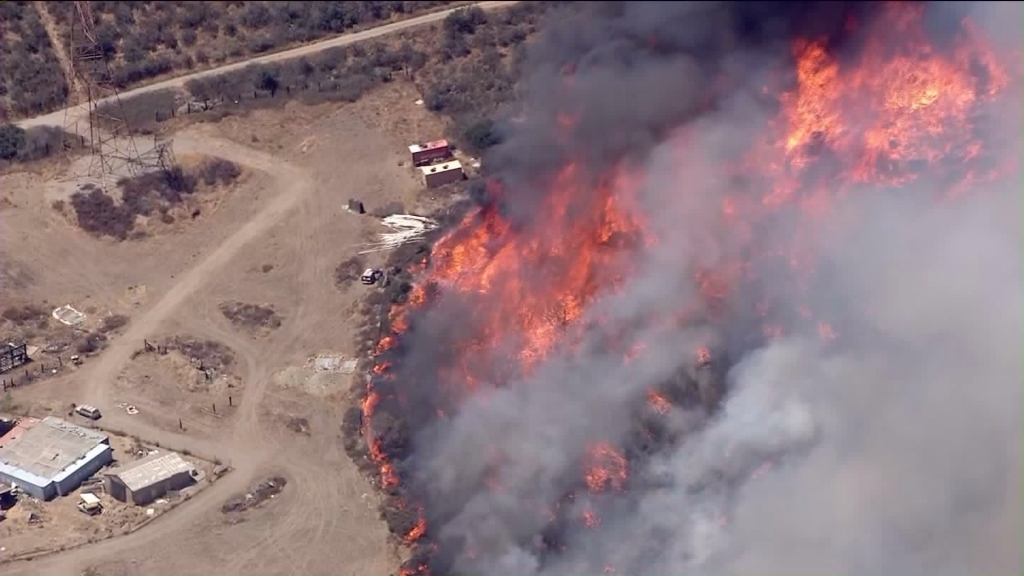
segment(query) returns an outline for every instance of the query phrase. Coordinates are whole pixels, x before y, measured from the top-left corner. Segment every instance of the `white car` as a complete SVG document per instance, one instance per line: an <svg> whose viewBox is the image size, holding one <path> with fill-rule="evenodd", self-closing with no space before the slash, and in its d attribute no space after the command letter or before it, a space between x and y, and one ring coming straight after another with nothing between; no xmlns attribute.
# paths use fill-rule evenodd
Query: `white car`
<svg viewBox="0 0 1024 576"><path fill-rule="evenodd" d="M383 276L383 272L378 269L367 268L362 274L361 279L362 284L367 285L373 285Z"/></svg>

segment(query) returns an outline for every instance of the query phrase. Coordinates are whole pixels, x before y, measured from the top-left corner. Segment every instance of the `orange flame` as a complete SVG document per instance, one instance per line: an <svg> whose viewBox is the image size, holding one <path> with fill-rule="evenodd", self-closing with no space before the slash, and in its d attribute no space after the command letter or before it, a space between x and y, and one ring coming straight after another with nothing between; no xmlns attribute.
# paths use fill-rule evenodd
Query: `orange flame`
<svg viewBox="0 0 1024 576"><path fill-rule="evenodd" d="M610 487L616 490L622 489L628 476L627 462L624 457L609 444L604 442L589 446L587 456L587 469L585 475L585 481L590 491L595 493L603 491Z"/></svg>
<svg viewBox="0 0 1024 576"><path fill-rule="evenodd" d="M789 285L785 301L806 301L794 310L777 310L781 302L765 296L752 306L765 339L778 338L806 327L826 341L843 337L809 302L818 259L813 236L820 230L836 224L837 204L865 183L897 187L952 164L959 178L940 193L952 198L970 189L970 179L995 178L1001 170L976 164L988 151L976 135L974 120L979 106L1019 79L1009 73L970 22L964 22L952 50L940 50L929 41L923 22L922 6L891 1L858 55L838 60L824 38L800 39L790 47L795 67L793 85L781 90L779 112L761 136L719 172L729 179L755 175L760 185L727 190L712 221L728 231L728 241L694 230L695 253L717 255L709 261L683 256L678 269L691 271L700 296L664 314L680 326L730 313L737 293L753 281L762 261L780 266ZM572 161L540 185L547 187L526 229L513 225L494 205L468 213L458 225L437 242L406 304L393 307L389 314L391 332L376 345L378 356L394 348L409 326L409 311L427 305L436 289L466 301L467 332L472 332L448 364L439 368L454 411L462 399L496 380L487 357L499 353L527 375L559 347L571 351L589 322L588 307L603 294L621 290L633 269L630 249L658 243L637 203L646 177L624 161L590 175L588 166ZM624 489L628 475L627 460L610 443L601 442L588 446L583 457L583 478L592 493ZM396 486L399 478L366 426L382 399L371 383L362 407L370 454L386 486ZM581 117L577 112L562 112L551 126L562 145ZM766 238L759 232L784 210L795 217L783 236ZM656 413L670 413L672 402L652 389L646 401ZM623 355L625 364L640 359L644 345L636 344ZM712 361L711 350L703 346L695 352L698 367ZM679 154L700 153L680 137ZM386 376L389 364L379 358L373 373ZM498 198L507 192L492 183L491 193ZM850 21L847 27L865 29L868 23ZM779 323L792 315L799 324ZM576 73L570 64L562 73Z"/></svg>
<svg viewBox="0 0 1024 576"><path fill-rule="evenodd" d="M427 525L425 518L421 515L414 526L405 537L404 540L406 544L411 544L415 542L420 538L421 538L426 531Z"/></svg>
<svg viewBox="0 0 1024 576"><path fill-rule="evenodd" d="M654 391L650 391L648 394L648 404L653 410L661 414L666 414L670 411L672 406L668 399Z"/></svg>

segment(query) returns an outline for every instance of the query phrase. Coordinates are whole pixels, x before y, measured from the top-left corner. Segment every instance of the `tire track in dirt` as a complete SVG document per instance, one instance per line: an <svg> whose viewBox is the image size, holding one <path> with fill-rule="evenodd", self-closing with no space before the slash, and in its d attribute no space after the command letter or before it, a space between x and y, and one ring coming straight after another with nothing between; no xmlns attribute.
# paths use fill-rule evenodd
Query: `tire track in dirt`
<svg viewBox="0 0 1024 576"><path fill-rule="evenodd" d="M128 547L144 546L186 529L203 514L233 494L245 491L263 464L273 455L272 450L250 450L255 445L259 446L259 437L251 434L256 422L256 413L269 379L264 371L262 359L254 357L247 346L240 346L252 385L246 391L230 442L199 439L165 431L125 415L109 406L112 385L142 340L154 334L171 315L238 253L241 248L262 234L289 213L312 188L312 181L305 172L267 154L227 141L196 134L185 134L176 137L176 147L182 151L223 158L273 177L281 187L270 203L187 271L151 307L140 314L97 360L79 375L86 395L107 414L104 423L127 433L141 436L178 451L186 449L207 456L218 451L229 452L240 457L232 462L234 472L195 496L189 504L168 512L166 517L143 530L33 562L31 573L70 573L74 568ZM22 563L13 563L6 571L17 572ZM238 345L238 338L225 338ZM213 327L206 332L219 332Z"/></svg>
<svg viewBox="0 0 1024 576"><path fill-rule="evenodd" d="M252 169L267 173L281 185L281 189L269 204L189 270L179 276L179 280L151 307L133 321L123 335L117 338L82 377L85 382L86 397L92 398L102 408L108 408L110 386L141 341L152 334L193 294L207 283L241 248L264 232L290 211L311 188L311 181L305 173L267 154L219 139L178 136L175 145L181 152L192 152L223 158ZM261 392L258 388L247 392L248 409L252 410Z"/></svg>

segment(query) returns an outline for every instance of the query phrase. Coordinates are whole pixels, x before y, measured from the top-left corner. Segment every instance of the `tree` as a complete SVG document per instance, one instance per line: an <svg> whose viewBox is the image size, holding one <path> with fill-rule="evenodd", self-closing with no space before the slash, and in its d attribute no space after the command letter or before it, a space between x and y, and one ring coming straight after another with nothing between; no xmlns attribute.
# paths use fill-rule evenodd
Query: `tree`
<svg viewBox="0 0 1024 576"><path fill-rule="evenodd" d="M262 70L257 78L256 87L259 90L270 91L272 98L276 93L276 92L279 87L279 82L273 74L266 70Z"/></svg>
<svg viewBox="0 0 1024 576"><path fill-rule="evenodd" d="M501 134L497 131L493 120L488 118L484 118L469 122L463 132L463 138L467 147L472 151L476 153L481 153L491 147L501 143Z"/></svg>
<svg viewBox="0 0 1024 576"><path fill-rule="evenodd" d="M26 140L25 133L23 129L13 124L5 124L0 127L0 159L9 160L13 159L24 149Z"/></svg>
<svg viewBox="0 0 1024 576"><path fill-rule="evenodd" d="M457 10L449 14L444 21L444 27L446 36L450 38L466 34L473 34L478 26L488 23L485 12L480 8L476 6L470 7Z"/></svg>

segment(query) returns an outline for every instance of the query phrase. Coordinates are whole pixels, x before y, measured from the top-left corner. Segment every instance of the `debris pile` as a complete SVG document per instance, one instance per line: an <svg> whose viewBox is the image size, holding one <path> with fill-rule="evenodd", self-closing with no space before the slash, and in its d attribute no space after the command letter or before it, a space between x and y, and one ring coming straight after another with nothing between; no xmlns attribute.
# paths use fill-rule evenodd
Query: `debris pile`
<svg viewBox="0 0 1024 576"><path fill-rule="evenodd" d="M424 238L427 233L438 228L438 223L430 218L406 214L396 214L382 218L382 223L392 231L380 233L378 242L363 244L359 254L366 254L394 249L398 247Z"/></svg>

